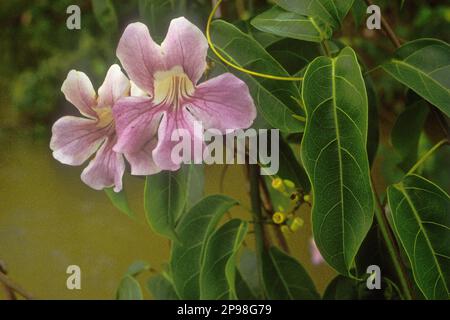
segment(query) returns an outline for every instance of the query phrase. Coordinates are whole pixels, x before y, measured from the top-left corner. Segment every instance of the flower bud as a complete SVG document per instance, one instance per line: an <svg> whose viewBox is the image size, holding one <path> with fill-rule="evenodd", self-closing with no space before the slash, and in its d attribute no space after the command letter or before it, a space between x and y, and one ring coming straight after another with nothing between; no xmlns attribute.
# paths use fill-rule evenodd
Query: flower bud
<svg viewBox="0 0 450 320"><path fill-rule="evenodd" d="M304 222L302 218L296 217L296 219L295 217L290 225L290 229L292 232L296 232L298 229L304 225Z"/></svg>
<svg viewBox="0 0 450 320"><path fill-rule="evenodd" d="M273 215L272 219L274 223L278 224L282 224L286 219L286 215L282 212L275 212Z"/></svg>
<svg viewBox="0 0 450 320"><path fill-rule="evenodd" d="M291 180L285 179L283 181L286 187L291 188L289 189L294 189L295 187L294 181L293 183Z"/></svg>
<svg viewBox="0 0 450 320"><path fill-rule="evenodd" d="M284 191L284 187L285 187L283 183L283 180L280 178L276 178L272 180L272 186L275 190Z"/></svg>
<svg viewBox="0 0 450 320"><path fill-rule="evenodd" d="M303 200L308 203L311 203L311 196L309 194L305 194L307 195L304 195Z"/></svg>

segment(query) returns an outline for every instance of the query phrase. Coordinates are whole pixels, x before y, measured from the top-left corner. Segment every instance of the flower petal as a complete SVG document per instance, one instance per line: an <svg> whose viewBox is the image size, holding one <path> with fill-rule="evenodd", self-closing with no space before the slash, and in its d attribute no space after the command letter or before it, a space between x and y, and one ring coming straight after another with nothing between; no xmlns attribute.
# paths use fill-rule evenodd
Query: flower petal
<svg viewBox="0 0 450 320"><path fill-rule="evenodd" d="M66 100L73 104L76 108L77 107L81 114L87 117L96 118L96 112L92 109L96 104L96 94L91 82L85 73L74 70L71 70L62 85L61 90L65 96Z"/></svg>
<svg viewBox="0 0 450 320"><path fill-rule="evenodd" d="M105 188L114 186L114 191L118 192L122 190L122 178L125 168L125 163L122 155L118 153L114 152L112 148L116 142L114 137L110 135L97 152L95 157L90 162L88 166L83 171L81 175L82 181L94 189L101 190Z"/></svg>
<svg viewBox="0 0 450 320"><path fill-rule="evenodd" d="M126 159L127 159L131 166L131 175L150 175L155 174L161 171L161 170L156 164L153 159L152 152L155 147L156 147L157 143L156 134L155 137L147 142L140 150L134 153L125 154Z"/></svg>
<svg viewBox="0 0 450 320"><path fill-rule="evenodd" d="M153 92L153 75L156 71L165 69L164 68L161 49L153 40L150 35L148 28L143 23L132 23L127 26L119 42L116 54L121 62L123 67L132 81L133 81L141 88L152 94Z"/></svg>
<svg viewBox="0 0 450 320"><path fill-rule="evenodd" d="M52 128L52 137L50 143L50 147L53 152L53 157L62 163L70 165L80 165L88 159L100 146L105 139L108 128L101 128L97 127L97 121L95 120L71 116L65 116L56 121Z"/></svg>
<svg viewBox="0 0 450 320"><path fill-rule="evenodd" d="M98 91L98 107L112 107L116 101L120 98L124 96L129 95L130 87L130 82L116 63L109 68L103 83Z"/></svg>
<svg viewBox="0 0 450 320"><path fill-rule="evenodd" d="M152 156L152 152L157 143L157 131L162 115L159 106L154 106L149 97L127 97L119 100L113 109L113 113L116 121L116 130L118 138L114 151L124 153L131 166L131 173L134 175L149 175L159 172L160 168L154 163Z"/></svg>
<svg viewBox="0 0 450 320"><path fill-rule="evenodd" d="M147 93L136 85L133 81L130 81L131 86L130 89L130 96L147 96Z"/></svg>
<svg viewBox="0 0 450 320"><path fill-rule="evenodd" d="M197 119L201 120L205 129L214 128L219 130L225 133L225 129L237 129L250 127L256 116L256 109L248 88L244 82L228 72L200 84L196 89L193 98L187 102L191 105L187 108Z"/></svg>
<svg viewBox="0 0 450 320"><path fill-rule="evenodd" d="M181 66L192 82L196 84L206 69L206 57L208 48L208 44L205 37L198 27L193 24L183 17L171 20L171 22L166 37L161 46L164 56L166 70L169 70L176 66Z"/></svg>
<svg viewBox="0 0 450 320"><path fill-rule="evenodd" d="M132 154L137 152L156 136L156 129L159 123L161 115L160 107L154 105L150 97L126 97L118 100L113 109L113 113L116 125L116 131L118 136L118 140L114 148L116 152Z"/></svg>
<svg viewBox="0 0 450 320"><path fill-rule="evenodd" d="M157 166L164 170L169 170L174 171L180 168L181 163L176 163L172 157L172 151L177 144L181 143L181 139L172 142L172 135L177 129L180 136L183 135L182 130L189 134L190 142L190 146L191 158L197 162L202 160L203 144L203 134L202 130L195 130L194 126L196 119L184 108L180 110L169 112L165 112L158 129L158 143L156 147L153 151L153 158ZM200 127L201 127L201 123L197 122ZM200 146L197 150L196 146Z"/></svg>

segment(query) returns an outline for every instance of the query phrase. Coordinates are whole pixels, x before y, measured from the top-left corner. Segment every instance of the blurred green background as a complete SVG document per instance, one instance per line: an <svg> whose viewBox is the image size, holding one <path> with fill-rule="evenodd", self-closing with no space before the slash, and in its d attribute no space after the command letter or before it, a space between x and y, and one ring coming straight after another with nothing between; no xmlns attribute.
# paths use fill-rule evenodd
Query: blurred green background
<svg viewBox="0 0 450 320"><path fill-rule="evenodd" d="M114 298L116 289L127 267L135 260L147 260L155 270L160 270L170 254L168 241L152 233L145 221L142 203L143 179L126 175L125 185L132 207L139 215L134 222L114 208L103 192L94 191L83 184L79 178L82 167L64 166L53 159L48 146L52 123L62 115L76 114L75 109L65 101L60 88L69 70L76 69L87 73L97 89L109 66L118 62L114 52L122 30L129 22L142 21L148 25L155 40L162 41L171 18L183 15L203 29L211 7L211 0L135 0L129 1L77 0L19 0L0 2L0 259L6 264L10 277L38 298ZM389 20L402 40L433 36L449 42L450 8L441 1L430 1L397 1L377 1L385 18ZM372 73L379 96L380 131L382 144L379 149L375 168L379 173L376 184L381 190L401 174L388 137L395 118L405 108L405 88L379 70ZM336 38L353 46L370 70L392 54L393 50L380 32L368 30L349 14L343 27ZM303 208L301 214L306 220L306 226L288 239L292 253L305 265L321 293L334 274L327 265L313 266L310 262L308 243L310 232L308 208ZM271 6L270 0L229 0L223 6L221 12L223 18L230 22L234 21L245 30L250 29L247 19ZM248 217L244 207L249 207L243 167L236 165L227 171L223 192L243 202L243 207L234 211L234 215ZM438 168L448 163L449 153L442 153L425 168L445 190L450 190L450 178L448 172L436 174ZM72 264L80 265L82 272L82 290L69 291L66 287L66 267ZM220 192L221 166L206 167L206 194ZM76 3L81 9L81 30L67 30L66 25L66 7ZM432 143L436 128L431 123L421 144L423 148ZM150 274L139 277L143 284Z"/></svg>

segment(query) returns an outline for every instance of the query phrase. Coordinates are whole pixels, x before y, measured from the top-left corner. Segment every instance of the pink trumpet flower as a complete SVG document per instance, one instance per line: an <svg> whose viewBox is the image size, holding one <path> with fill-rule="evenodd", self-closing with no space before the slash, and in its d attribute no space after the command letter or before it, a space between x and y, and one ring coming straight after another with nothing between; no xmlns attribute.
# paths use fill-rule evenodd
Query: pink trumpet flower
<svg viewBox="0 0 450 320"><path fill-rule="evenodd" d="M200 136L194 132L194 121L201 121L205 129L215 128L222 132L246 128L251 125L256 116L256 110L246 84L229 72L199 84L198 82L206 68L206 58L208 46L205 36L198 28L183 17L171 21L165 40L159 45L153 41L146 26L140 22L128 25L120 40L117 51L117 55L129 77L145 94L140 96L126 97L119 100L113 108L118 139L113 151L124 153L131 166L132 174L139 175L153 174L161 170L177 170L181 165L171 159L172 148L179 142L171 139L173 132L179 129L189 132L192 145L199 143Z"/></svg>
<svg viewBox="0 0 450 320"><path fill-rule="evenodd" d="M90 80L84 73L74 70L70 71L61 89L65 96L66 100L72 103L84 117L65 116L56 121L52 129L52 136L50 145L54 158L64 164L77 166L82 164L96 152L95 156L81 174L82 181L96 190L114 186L114 191L119 192L122 188L122 178L125 167L123 156L112 149L117 140L115 125L112 113L112 108L115 102L121 97L129 95L130 83L118 65L113 65L109 69L102 85L99 89L97 96Z"/></svg>

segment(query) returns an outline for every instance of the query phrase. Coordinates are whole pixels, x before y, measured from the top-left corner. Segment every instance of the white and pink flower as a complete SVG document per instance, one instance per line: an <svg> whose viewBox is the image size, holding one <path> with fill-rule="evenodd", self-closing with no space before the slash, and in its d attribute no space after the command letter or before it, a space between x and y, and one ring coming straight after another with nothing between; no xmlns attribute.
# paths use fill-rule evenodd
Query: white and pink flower
<svg viewBox="0 0 450 320"><path fill-rule="evenodd" d="M82 72L71 70L61 88L66 99L76 107L83 117L65 116L56 121L52 129L52 136L50 145L54 158L64 164L76 166L82 165L86 161L95 153L95 156L81 174L81 180L91 187L98 190L112 186L116 192L122 190L122 178L125 168L123 156L112 149L117 140L115 125L112 112L112 108L119 98L129 95L130 83L118 65L112 65L108 71L104 81L99 90L97 95L89 78Z"/></svg>
<svg viewBox="0 0 450 320"><path fill-rule="evenodd" d="M131 80L147 94L143 96L123 98L118 101L113 110L116 121L118 140L113 150L124 153L131 166L132 174L147 175L163 170L177 170L181 165L173 161L170 154L177 142L171 140L172 131L182 129L189 131L193 146L196 139L203 139L193 131L194 121L201 121L205 129L214 128L223 131L250 127L256 116L256 109L246 84L230 73L226 73L202 83L197 84L206 68L206 58L208 47L207 40L200 30L186 19L182 17L171 21L165 40L159 45L153 41L146 26L141 23L130 24L123 33L118 46L117 55Z"/></svg>
<svg viewBox="0 0 450 320"><path fill-rule="evenodd" d="M126 166L122 153L131 165L131 173L135 175L147 175L154 174L162 170L177 170L181 164L173 161L171 154L178 141L171 141L172 133L177 130L189 131L192 145L203 143L202 137L194 132L194 123L199 120L205 129L216 129L223 133L250 127L256 116L256 109L246 84L229 72L199 84L199 81L206 69L206 58L208 47L206 38L198 28L183 17L171 21L165 40L159 45L153 41L146 26L140 22L128 25L120 40L117 51L117 55L131 81L122 73L119 66L113 65L109 70L97 96L89 79L84 73L72 70L63 84L62 90L67 100L75 106L84 117L67 116L60 119L53 126L50 146L56 159L65 164L72 165L81 165L95 153L95 157L83 171L81 177L84 182L96 190L114 186L116 193L122 189L122 177Z"/></svg>

